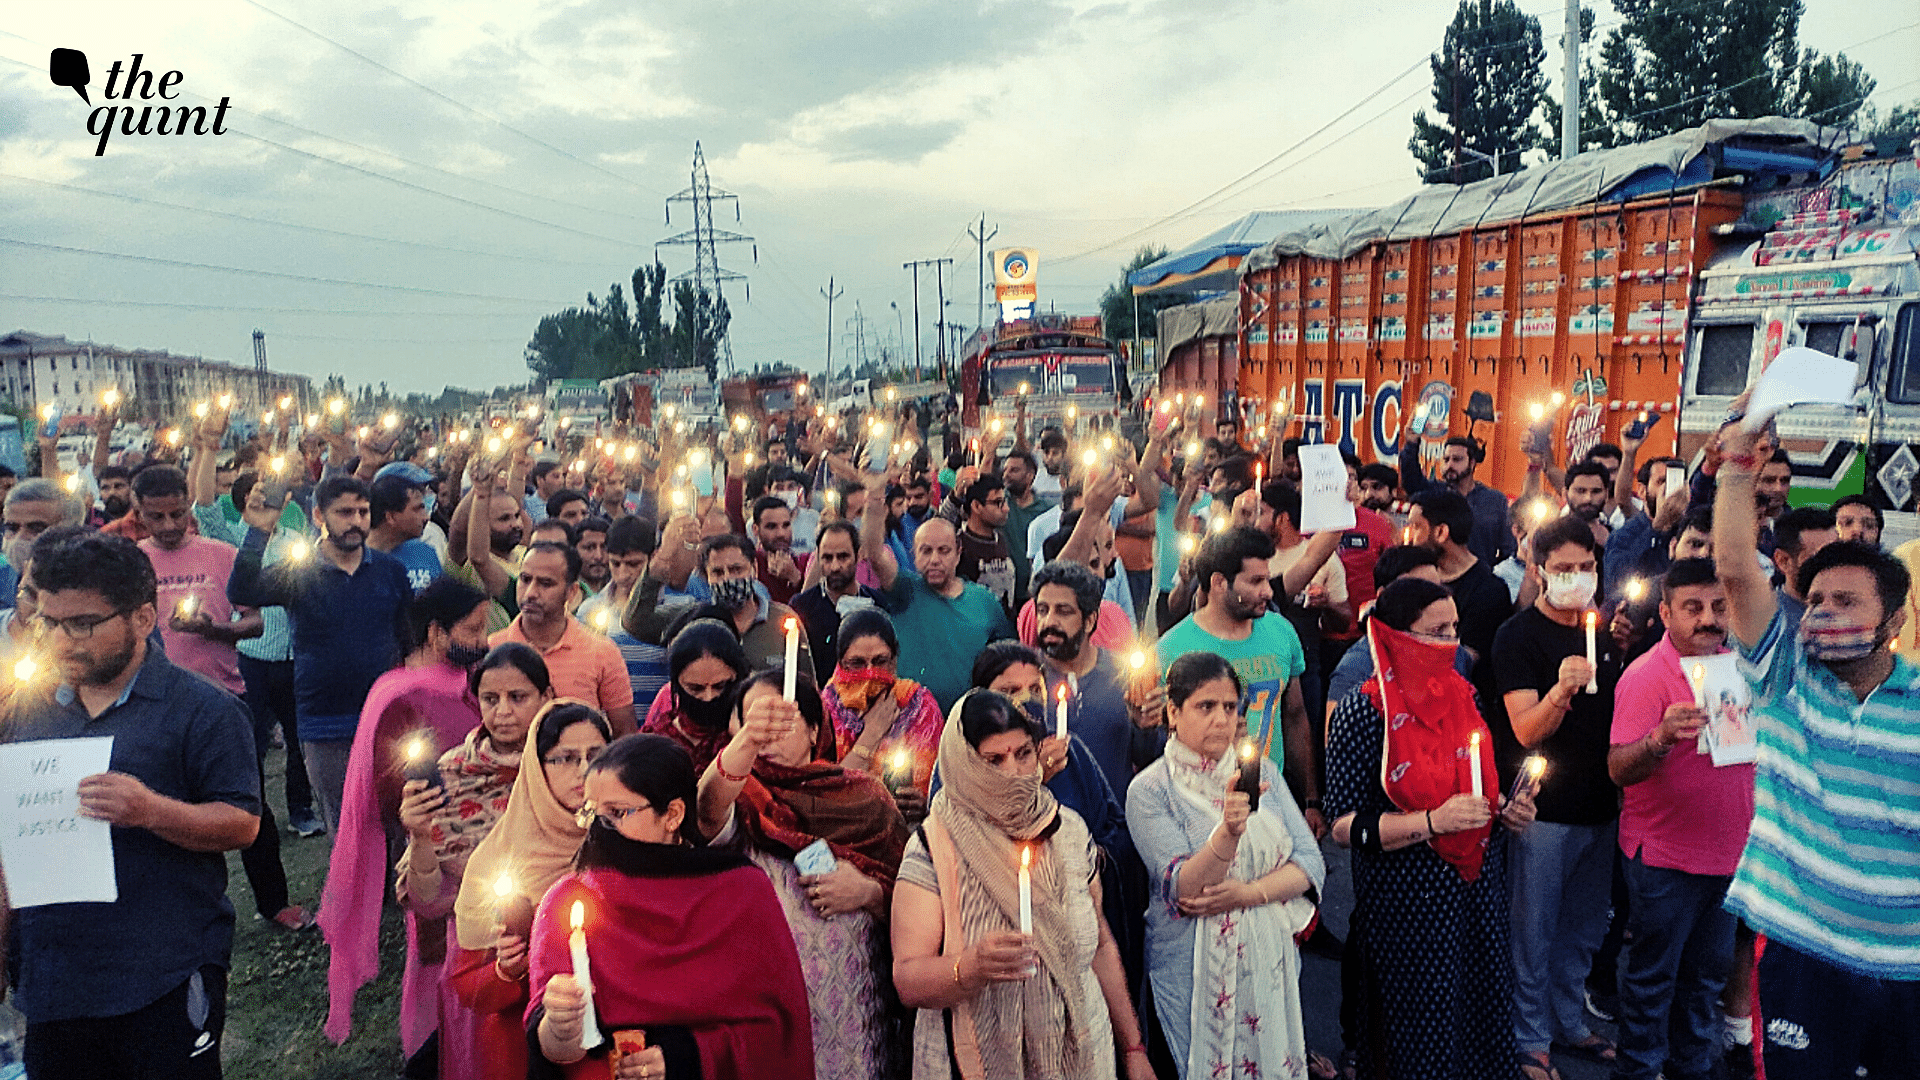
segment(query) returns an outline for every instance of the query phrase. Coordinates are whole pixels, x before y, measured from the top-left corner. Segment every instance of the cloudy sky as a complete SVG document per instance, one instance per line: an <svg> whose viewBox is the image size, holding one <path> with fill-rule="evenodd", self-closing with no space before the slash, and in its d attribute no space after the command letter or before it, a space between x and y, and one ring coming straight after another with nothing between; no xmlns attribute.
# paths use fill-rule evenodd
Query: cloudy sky
<svg viewBox="0 0 1920 1080"><path fill-rule="evenodd" d="M716 223L758 239L720 252L723 264L751 277L751 298L733 286L735 360L819 366L828 331L822 290L830 275L845 291L834 312L835 357L848 354L857 300L871 354L912 336L908 259L952 258L951 317L973 323L976 247L965 231L984 212L994 243L1037 248L1041 304L1084 314L1140 243L1180 246L1256 208L1377 206L1413 188L1409 116L1427 100L1424 55L1437 47L1455 0L1226 3L1209 0L914 0L669 3L599 0L328 4L305 0L103 3L9 0L0 19L0 334L16 328L246 362L253 328L265 329L273 367L421 391L523 381L525 344L539 317L627 279L661 239L691 224L683 204L666 223L664 198L687 186L694 141L703 143L715 184L740 195L740 221L723 208ZM231 100L224 136L118 136L96 157L85 102L46 75L53 47L85 51L98 107L109 65L138 52L155 73L178 69L186 105ZM1880 80L1880 109L1920 96L1920 21L1911 0L1806 0L1802 45L1848 52ZM1556 47L1556 0L1523 0ZM934 286L923 273L921 308L931 354ZM691 268L690 248L660 249L672 274ZM1599 0L1602 29L1616 18Z"/></svg>

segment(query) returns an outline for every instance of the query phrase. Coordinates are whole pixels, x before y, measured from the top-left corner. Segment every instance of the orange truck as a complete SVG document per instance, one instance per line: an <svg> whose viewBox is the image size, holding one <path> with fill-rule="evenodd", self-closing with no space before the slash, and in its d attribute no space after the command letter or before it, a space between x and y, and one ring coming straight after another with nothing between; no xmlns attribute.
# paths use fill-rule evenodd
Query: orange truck
<svg viewBox="0 0 1920 1080"><path fill-rule="evenodd" d="M1777 421L1795 465L1796 500L1826 502L1845 492L1865 492L1885 514L1889 543L1916 535L1914 495L1920 481L1920 184L1914 149L1847 162L1832 151L1833 136L1802 120L1727 121L1467 185L1430 187L1397 204L1307 226L1251 253L1241 265L1238 323L1227 340L1190 340L1166 358L1158 393L1205 392L1238 397L1245 427L1261 426L1285 403L1288 436L1337 444L1366 461L1396 462L1404 439L1415 438L1430 468L1450 435L1468 434L1486 441L1485 483L1518 492L1527 466L1519 444L1533 406L1554 418L1556 458L1576 457L1638 420L1654 419L1644 452L1696 456L1737 395L1783 347L1802 344L1860 361L1854 406L1795 407Z"/></svg>

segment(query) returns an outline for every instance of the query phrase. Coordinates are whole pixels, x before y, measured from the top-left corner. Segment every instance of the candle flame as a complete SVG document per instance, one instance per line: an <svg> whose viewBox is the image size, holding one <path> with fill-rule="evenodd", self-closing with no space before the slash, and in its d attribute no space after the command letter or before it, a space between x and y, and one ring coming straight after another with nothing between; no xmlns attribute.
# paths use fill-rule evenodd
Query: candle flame
<svg viewBox="0 0 1920 1080"><path fill-rule="evenodd" d="M496 896L504 899L511 896L515 892L513 878L508 874L502 874L496 880L493 887Z"/></svg>
<svg viewBox="0 0 1920 1080"><path fill-rule="evenodd" d="M1114 448L1115 444L1114 439L1111 435L1102 436L1101 444L1104 451L1111 452Z"/></svg>
<svg viewBox="0 0 1920 1080"><path fill-rule="evenodd" d="M106 407L111 408L117 404L120 398L119 390L115 389L109 389L103 393L102 398L103 403Z"/></svg>
<svg viewBox="0 0 1920 1080"><path fill-rule="evenodd" d="M1179 545L1180 549L1183 554L1190 554L1194 552L1197 546L1197 540L1190 534L1183 534L1180 538Z"/></svg>
<svg viewBox="0 0 1920 1080"><path fill-rule="evenodd" d="M1597 612L1590 610L1585 613L1585 625L1590 629L1594 628L1597 623Z"/></svg>
<svg viewBox="0 0 1920 1080"><path fill-rule="evenodd" d="M1031 846L1023 846L1021 850L1021 864L1023 870L1029 869L1031 860Z"/></svg>
<svg viewBox="0 0 1920 1080"><path fill-rule="evenodd" d="M1544 521L1551 514L1551 507L1545 499L1540 499L1535 502L1531 513L1536 524Z"/></svg>
<svg viewBox="0 0 1920 1080"><path fill-rule="evenodd" d="M1018 393L1024 395L1028 393L1030 388L1028 383L1023 381L1018 385Z"/></svg>
<svg viewBox="0 0 1920 1080"><path fill-rule="evenodd" d="M304 426L310 428L317 426L319 418L317 413L308 413L305 418L305 422Z"/></svg>
<svg viewBox="0 0 1920 1080"><path fill-rule="evenodd" d="M1097 464L1098 458L1096 453L1093 449L1088 449L1082 454L1083 465L1090 468Z"/></svg>
<svg viewBox="0 0 1920 1080"><path fill-rule="evenodd" d="M1164 414L1171 412L1171 403L1162 398L1159 407L1159 411Z"/></svg>
<svg viewBox="0 0 1920 1080"><path fill-rule="evenodd" d="M166 434L166 440L169 445L177 447L181 441L181 434L177 429L169 430Z"/></svg>
<svg viewBox="0 0 1920 1080"><path fill-rule="evenodd" d="M278 402L278 407L282 410L290 410L293 404L293 399L291 395L283 395Z"/></svg>
<svg viewBox="0 0 1920 1080"><path fill-rule="evenodd" d="M1239 743L1238 754L1240 759L1243 763L1252 761L1255 756L1255 747L1252 738L1243 738Z"/></svg>
<svg viewBox="0 0 1920 1080"><path fill-rule="evenodd" d="M79 485L79 475L73 474L65 478L65 488L70 493L74 493L78 491Z"/></svg>
<svg viewBox="0 0 1920 1080"><path fill-rule="evenodd" d="M406 754L409 760L417 762L423 759L427 753L427 742L423 736L415 736L408 744Z"/></svg>
<svg viewBox="0 0 1920 1080"><path fill-rule="evenodd" d="M1690 676L1692 681L1696 687L1703 684L1706 676L1704 665L1700 663L1696 663L1691 666Z"/></svg>
<svg viewBox="0 0 1920 1080"><path fill-rule="evenodd" d="M610 611L606 608L602 608L596 612L594 618L596 627L603 632L607 630L610 624Z"/></svg>
<svg viewBox="0 0 1920 1080"><path fill-rule="evenodd" d="M233 402L233 395L230 393L223 393L218 399L219 407L225 410L230 409Z"/></svg>
<svg viewBox="0 0 1920 1080"><path fill-rule="evenodd" d="M1543 774L1547 764L1544 757L1536 754L1529 757L1527 764L1527 768L1530 779L1537 780Z"/></svg>
<svg viewBox="0 0 1920 1080"><path fill-rule="evenodd" d="M1628 581L1625 588L1625 593L1628 599L1637 602L1645 597L1647 588L1645 582L1639 578L1635 578Z"/></svg>
<svg viewBox="0 0 1920 1080"><path fill-rule="evenodd" d="M583 928L585 912L583 902L575 901L571 907L570 918L570 925L572 929L577 931Z"/></svg>
<svg viewBox="0 0 1920 1080"><path fill-rule="evenodd" d="M285 457L281 455L276 455L270 459L270 467L273 472L277 474L282 472L286 466Z"/></svg>
<svg viewBox="0 0 1920 1080"><path fill-rule="evenodd" d="M41 406L40 413L43 422L51 422L54 412L54 406L50 404Z"/></svg>
<svg viewBox="0 0 1920 1080"><path fill-rule="evenodd" d="M1482 735L1480 731L1476 730L1470 733L1470 747L1473 751L1477 752L1482 740Z"/></svg>
<svg viewBox="0 0 1920 1080"><path fill-rule="evenodd" d="M891 759L893 772L905 772L909 770L912 764L912 754L902 747L894 752Z"/></svg>
<svg viewBox="0 0 1920 1080"><path fill-rule="evenodd" d="M397 427L399 420L398 415L393 412L389 412L383 417L382 422L383 427L390 430Z"/></svg>
<svg viewBox="0 0 1920 1080"><path fill-rule="evenodd" d="M790 617L784 623L786 632L790 634L796 633L799 625L797 619Z"/></svg>
<svg viewBox="0 0 1920 1080"><path fill-rule="evenodd" d="M262 423L263 427L272 425L274 418L274 413L270 410L262 413Z"/></svg>
<svg viewBox="0 0 1920 1080"><path fill-rule="evenodd" d="M1066 685L1062 684L1056 689L1056 696L1057 700L1063 703L1068 699L1068 689Z"/></svg>
<svg viewBox="0 0 1920 1080"><path fill-rule="evenodd" d="M1186 444L1185 451L1185 455L1189 458L1196 458L1200 456L1201 452L1201 443L1197 440L1191 440Z"/></svg>
<svg viewBox="0 0 1920 1080"><path fill-rule="evenodd" d="M1146 656L1143 650L1135 649L1131 654L1129 658L1130 666L1136 671L1143 669L1146 663Z"/></svg>
<svg viewBox="0 0 1920 1080"><path fill-rule="evenodd" d="M334 398L328 402L328 412L332 415L337 416L342 414L345 409L345 403L342 399Z"/></svg>
<svg viewBox="0 0 1920 1080"><path fill-rule="evenodd" d="M206 418L210 412L210 408L207 402L202 401L195 404L193 408L193 415L197 418Z"/></svg>
<svg viewBox="0 0 1920 1080"><path fill-rule="evenodd" d="M37 672L38 664L30 657L23 657L13 666L13 672L16 679L23 682L31 680Z"/></svg>

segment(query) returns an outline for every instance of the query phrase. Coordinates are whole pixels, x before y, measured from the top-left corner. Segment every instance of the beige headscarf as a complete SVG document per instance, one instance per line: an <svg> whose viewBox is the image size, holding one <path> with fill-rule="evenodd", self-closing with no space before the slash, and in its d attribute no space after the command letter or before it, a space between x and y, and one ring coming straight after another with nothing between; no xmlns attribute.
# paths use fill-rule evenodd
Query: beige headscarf
<svg viewBox="0 0 1920 1080"><path fill-rule="evenodd" d="M1085 890L1087 883L1062 874L1062 865L1084 867L1084 859L1064 858L1061 845L1087 843L1086 829L1073 814L1063 815L1053 795L1043 786L1038 765L1030 776L1010 776L988 765L962 735L960 713L972 693L962 697L950 712L940 740L939 764L942 786L930 805L930 818L949 839L958 863L958 883L941 882L943 907L958 893L957 920L965 940L946 944L954 953L989 933L1018 929L1019 903L1018 876L1022 847L1032 846L1033 937L1041 960L1041 972L1017 993L985 992L955 1007L955 1033L969 1032L983 1062L1055 1062L1061 1076L1079 1077L1096 1057L1087 1046L1090 1018L1065 905L1068 890ZM1058 818L1063 826L1040 841Z"/></svg>
<svg viewBox="0 0 1920 1080"><path fill-rule="evenodd" d="M543 707L526 739L525 761L511 789L506 810L469 858L454 909L457 939L462 949L477 950L493 947L499 930L497 879L509 874L516 892L537 909L547 890L568 872L587 831L576 823L575 814L563 808L547 782L544 766L536 752L540 730L562 705L585 704L575 699L556 699Z"/></svg>

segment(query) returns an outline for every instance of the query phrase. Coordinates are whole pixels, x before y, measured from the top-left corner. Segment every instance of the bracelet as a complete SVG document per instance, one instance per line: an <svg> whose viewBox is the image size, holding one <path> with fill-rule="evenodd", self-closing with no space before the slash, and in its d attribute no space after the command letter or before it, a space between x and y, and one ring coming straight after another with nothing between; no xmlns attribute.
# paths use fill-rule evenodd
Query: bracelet
<svg viewBox="0 0 1920 1080"><path fill-rule="evenodd" d="M953 974L954 984L959 987L964 987L960 972L960 958L956 957L953 966Z"/></svg>
<svg viewBox="0 0 1920 1080"><path fill-rule="evenodd" d="M1425 812L1427 827L1429 834L1429 839L1436 837L1438 833L1434 826L1432 818L1432 812L1429 810Z"/></svg>
<svg viewBox="0 0 1920 1080"><path fill-rule="evenodd" d="M1135 1054L1146 1056L1148 1052L1144 1044L1134 1044L1125 1048L1123 1056Z"/></svg>
<svg viewBox="0 0 1920 1080"><path fill-rule="evenodd" d="M1660 744L1655 737L1655 732L1650 732L1646 738L1649 753L1656 759L1664 759L1670 754L1673 748L1673 744Z"/></svg>
<svg viewBox="0 0 1920 1080"><path fill-rule="evenodd" d="M714 759L714 766L721 777L725 780L735 783L744 783L751 777L751 769L746 773L738 775L732 774L727 771L723 763L722 755L716 755Z"/></svg>
<svg viewBox="0 0 1920 1080"><path fill-rule="evenodd" d="M1220 856L1212 843L1211 836L1206 845L1207 851L1217 860L1230 865L1233 860L1233 856Z"/></svg>

